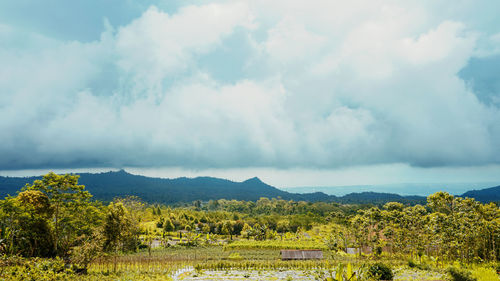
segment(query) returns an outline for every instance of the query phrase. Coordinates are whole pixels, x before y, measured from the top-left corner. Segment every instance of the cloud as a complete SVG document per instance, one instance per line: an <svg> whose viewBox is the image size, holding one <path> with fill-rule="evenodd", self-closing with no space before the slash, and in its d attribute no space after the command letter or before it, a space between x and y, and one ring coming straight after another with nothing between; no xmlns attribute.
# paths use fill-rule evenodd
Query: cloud
<svg viewBox="0 0 500 281"><path fill-rule="evenodd" d="M499 92L491 63L498 54L489 45L498 36L478 27L460 6L456 15L440 14L437 6L410 2L376 1L365 4L325 1L305 5L299 1L250 1L221 2L187 5L168 13L158 6L151 6L136 18L120 26L112 26L108 21L99 39L91 42L63 40L7 24L0 25L0 83L0 169L101 166L178 167L190 169L263 167L286 168L329 168L346 166L401 163L420 167L500 164L500 152L496 145L500 140L500 110L497 103Z"/></svg>
<svg viewBox="0 0 500 281"><path fill-rule="evenodd" d="M176 14L171 16L155 7L149 8L142 16L123 28L119 28L116 38L116 55L119 57L117 63L127 73L133 72L134 77L149 85L159 82L167 76L187 70L195 55L206 53L216 46L226 36L232 33L237 26L252 28L252 20L247 6L241 3L233 3L224 5L212 4L201 6L188 6L183 8Z"/></svg>

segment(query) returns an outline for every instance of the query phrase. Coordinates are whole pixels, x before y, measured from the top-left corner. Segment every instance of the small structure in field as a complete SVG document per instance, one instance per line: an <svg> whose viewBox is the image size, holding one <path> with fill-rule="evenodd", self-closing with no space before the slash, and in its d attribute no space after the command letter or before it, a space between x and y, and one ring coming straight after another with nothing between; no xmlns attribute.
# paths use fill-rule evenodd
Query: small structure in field
<svg viewBox="0 0 500 281"><path fill-rule="evenodd" d="M323 254L322 250L281 250L281 259L284 260L302 260L319 259L323 259Z"/></svg>
<svg viewBox="0 0 500 281"><path fill-rule="evenodd" d="M372 248L370 247L364 246L366 247L356 248L346 248L346 253L349 254L360 254L360 252L364 254L371 254L372 252Z"/></svg>

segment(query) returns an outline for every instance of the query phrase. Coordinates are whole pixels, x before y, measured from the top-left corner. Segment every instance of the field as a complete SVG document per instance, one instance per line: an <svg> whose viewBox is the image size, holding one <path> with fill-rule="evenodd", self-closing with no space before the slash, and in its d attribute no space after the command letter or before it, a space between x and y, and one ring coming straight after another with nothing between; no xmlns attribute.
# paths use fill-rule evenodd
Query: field
<svg viewBox="0 0 500 281"><path fill-rule="evenodd" d="M394 280L447 280L446 269L450 264L437 266L427 261L414 265L400 259L388 256L373 261L369 256L359 257L325 251L325 259L318 261L281 261L278 249L262 249L257 242L257 249L247 249L229 250L224 246L159 248L149 252L144 250L137 253L115 256L103 257L90 264L87 275L77 275L56 269L65 267L61 260L50 261L41 259L29 260L24 260L24 264L5 266L0 272L0 276L10 276L9 280L56 280L184 280L188 281L195 280L330 280L328 277L338 280L337 272L342 272L344 276L348 276L348 267L351 272L358 272L357 279L350 280L370 280L365 277L370 264L381 261L393 268ZM498 276L492 266L470 267L479 281L498 280ZM37 276L41 279L30 279L30 276Z"/></svg>
<svg viewBox="0 0 500 281"><path fill-rule="evenodd" d="M90 200L91 195L78 185L76 176L49 173L43 179L25 187L14 197L8 197L0 201L0 280L270 280L362 281L367 280L428 280L483 281L498 280L500 268L500 210L496 204L486 204L440 192L429 196L427 205L406 205L396 202L387 203L382 206L366 205L341 205L337 203L292 201L262 198L257 201L216 200L171 206L146 204L136 197L118 198L108 204ZM318 260L281 260L280 250L321 250L323 256Z"/></svg>

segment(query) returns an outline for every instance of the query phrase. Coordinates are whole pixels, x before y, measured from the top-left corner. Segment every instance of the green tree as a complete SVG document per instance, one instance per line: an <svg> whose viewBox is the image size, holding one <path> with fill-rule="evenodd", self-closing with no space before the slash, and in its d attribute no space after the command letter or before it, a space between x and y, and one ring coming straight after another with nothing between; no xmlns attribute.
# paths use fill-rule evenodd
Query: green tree
<svg viewBox="0 0 500 281"><path fill-rule="evenodd" d="M38 191L25 191L20 193L17 197L9 197L0 202L0 237L5 243L5 252L10 255L18 254L23 256L30 257L36 256L43 257L47 257L55 255L54 246L53 232L49 222L51 215L51 209L46 196L42 193Z"/></svg>
<svg viewBox="0 0 500 281"><path fill-rule="evenodd" d="M75 237L79 235L79 228L75 227L75 223L84 222L80 224L86 224L87 217L82 216L81 210L88 207L91 196L89 192L84 190L86 188L82 185L78 185L78 180L79 176L70 174L60 175L51 172L43 176L42 180L35 180L32 185L27 184L23 189L25 191L39 191L46 195L50 204L53 209L53 215L54 237L55 241L54 246L55 252L62 255L66 255L74 241Z"/></svg>
<svg viewBox="0 0 500 281"><path fill-rule="evenodd" d="M174 231L175 229L175 228L172 222L169 218L167 218L164 223L164 231L169 232Z"/></svg>

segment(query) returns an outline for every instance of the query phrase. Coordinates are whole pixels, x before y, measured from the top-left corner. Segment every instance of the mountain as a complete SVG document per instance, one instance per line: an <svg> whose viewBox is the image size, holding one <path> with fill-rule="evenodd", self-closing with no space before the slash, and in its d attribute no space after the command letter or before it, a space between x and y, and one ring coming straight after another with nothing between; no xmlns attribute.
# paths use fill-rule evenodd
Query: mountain
<svg viewBox="0 0 500 281"><path fill-rule="evenodd" d="M154 178L130 174L123 170L115 172L93 173L80 173L79 183L85 185L86 189L97 199L109 201L116 197L121 197L129 195L137 196L148 202L154 202L170 204L180 202L191 202L197 200L206 201L214 199L230 199L256 201L261 197L275 198L280 197L287 200L322 201L331 201L336 196L329 196L323 193L298 194L286 192L264 183L257 177L241 182L235 182L224 179L209 177L185 178L185 177L173 179ZM31 183L40 177L28 177L24 178L8 177L0 177L0 196L15 195L17 191L27 183Z"/></svg>
<svg viewBox="0 0 500 281"><path fill-rule="evenodd" d="M389 193L367 192L363 192L359 193L350 193L338 198L341 203L351 204L355 203L360 204L384 204L388 202L398 202L412 204L418 203L421 204L426 204L426 197L414 195L410 196L403 196L396 194Z"/></svg>
<svg viewBox="0 0 500 281"><path fill-rule="evenodd" d="M500 202L500 186L494 186L496 187L487 188L479 190L474 190L468 191L461 195L461 197L466 197L473 198L478 201L485 203L490 202Z"/></svg>
<svg viewBox="0 0 500 281"><path fill-rule="evenodd" d="M183 177L174 179L156 178L130 174L123 170L100 173L80 173L79 183L85 185L87 190L97 199L110 202L113 198L130 195L137 196L150 203L161 203L170 204L182 202L191 202L197 200L205 201L219 199L255 201L262 197L273 198L281 197L286 200L305 201L316 202L314 201L336 202L350 204L383 204L393 201L409 204L426 204L426 196L404 196L392 193L369 192L351 193L342 196L328 195L322 192L304 193L294 193L282 190L262 182L259 178L255 177L242 182L236 182L224 179L208 177L187 178ZM30 183L42 177L0 177L0 198L10 195L15 195L26 183ZM483 202L500 202L500 186L479 190L466 191L462 196L471 197Z"/></svg>
<svg viewBox="0 0 500 281"><path fill-rule="evenodd" d="M376 191L382 193L386 193L404 195L414 195L427 196L439 191L445 191L451 194L461 194L470 190L498 185L498 182L484 181L479 181L477 182L440 182L436 183L428 182L401 183L383 184L359 185L333 186L311 186L289 187L280 187L280 189L294 193L313 192L321 192L330 195L342 196L351 193L355 190L357 192L369 192Z"/></svg>

